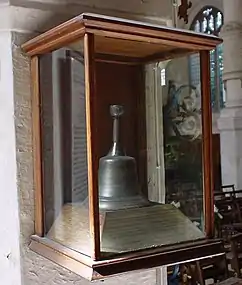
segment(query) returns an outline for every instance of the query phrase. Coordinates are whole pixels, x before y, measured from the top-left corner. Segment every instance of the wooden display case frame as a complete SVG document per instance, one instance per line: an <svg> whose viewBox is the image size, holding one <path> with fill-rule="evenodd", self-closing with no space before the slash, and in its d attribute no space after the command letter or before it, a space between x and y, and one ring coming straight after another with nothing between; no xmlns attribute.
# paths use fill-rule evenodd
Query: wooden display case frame
<svg viewBox="0 0 242 285"><path fill-rule="evenodd" d="M104 16L94 14L84 13L42 34L22 45L23 51L31 57L32 91L33 136L35 200L35 234L31 238L30 248L45 257L90 280L98 279L128 271L179 263L184 261L197 259L215 255L223 254L223 247L221 241L213 239L214 226L213 221L213 186L212 163L212 114L210 100L210 51L223 41L218 37L139 22ZM196 52L200 52L202 108L202 127L203 135L202 144L204 199L205 227L207 238L199 241L123 254L113 258L103 260L100 253L99 209L98 204L98 183L97 178L98 160L95 154L95 146L96 134L95 130L96 112L95 98L96 94L95 77L95 61L113 62L123 64L141 64L156 61L161 61L187 55ZM88 257L46 238L44 234L44 219L43 200L41 131L39 71L39 56L70 44L84 38L86 104L88 159L89 202L90 230L92 240L92 256Z"/></svg>

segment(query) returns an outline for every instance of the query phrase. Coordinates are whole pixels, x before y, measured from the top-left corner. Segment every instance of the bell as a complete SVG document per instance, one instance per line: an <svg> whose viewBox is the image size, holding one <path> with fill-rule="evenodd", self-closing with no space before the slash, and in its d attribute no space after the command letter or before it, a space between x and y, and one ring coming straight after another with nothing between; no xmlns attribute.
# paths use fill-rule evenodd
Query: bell
<svg viewBox="0 0 242 285"><path fill-rule="evenodd" d="M111 149L105 157L100 158L99 163L98 179L99 185L99 206L100 210L109 211L117 210L136 207L142 207L151 204L142 194L138 181L136 162L134 158L126 155L120 143L119 128L119 121L124 112L123 106L119 105L110 105L110 113L113 119L113 141Z"/></svg>

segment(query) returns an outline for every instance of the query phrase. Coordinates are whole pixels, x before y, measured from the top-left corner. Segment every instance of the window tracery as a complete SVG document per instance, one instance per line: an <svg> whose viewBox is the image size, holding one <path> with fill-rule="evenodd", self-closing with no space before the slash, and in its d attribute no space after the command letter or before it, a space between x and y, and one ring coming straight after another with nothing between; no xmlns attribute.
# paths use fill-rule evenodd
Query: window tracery
<svg viewBox="0 0 242 285"><path fill-rule="evenodd" d="M223 47L221 43L219 46L210 53L210 61L211 83L211 102L213 110L217 111L224 107L225 100L224 99L224 91L222 78L223 66ZM194 19L191 25L190 29L199 32L218 36L222 27L223 23L223 16L222 12L218 9L214 7L210 6L206 6L200 11ZM190 76L191 84L195 86L199 85L200 79L200 70L199 63L200 61L198 55L192 55L190 58Z"/></svg>

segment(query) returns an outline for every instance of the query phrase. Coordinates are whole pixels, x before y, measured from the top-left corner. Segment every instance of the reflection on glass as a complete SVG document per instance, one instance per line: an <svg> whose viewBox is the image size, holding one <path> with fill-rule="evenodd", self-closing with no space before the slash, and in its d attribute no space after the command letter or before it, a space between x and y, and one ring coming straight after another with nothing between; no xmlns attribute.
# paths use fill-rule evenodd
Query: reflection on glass
<svg viewBox="0 0 242 285"><path fill-rule="evenodd" d="M145 182L139 172L140 163L139 156L143 152L138 149L138 157L127 151L125 156L121 150L114 158L109 154L100 160L99 169L99 195L105 196L105 206L100 207L101 239L101 251L104 256L115 253L120 253L158 247L166 245L172 245L187 241L192 241L204 238L203 225L203 196L202 173L202 141L200 79L196 86L191 85L189 79L189 57L172 59L167 63L148 64L144 68L146 77L141 86L137 84L132 90L132 95L120 93L121 98L127 97L136 100L140 94L140 88L145 84L145 96L146 112L139 113L134 104L132 113L140 116L133 116L131 120L139 122L145 119L147 128L143 124L142 135L147 138L147 157L146 166L148 175ZM122 73L121 84L130 86L135 79ZM129 138L132 143L135 139L137 148L139 148L139 130L134 130ZM123 124L128 126L130 121L124 105L124 111L120 123L121 129ZM123 143L122 138L126 136L125 132L121 132L121 140L122 148L127 148L129 141ZM139 190L144 189L148 186L150 201ZM109 149L112 144L112 132L109 131ZM128 66L122 71L128 74L128 69L134 69L134 66ZM137 174L133 162L132 157L136 158ZM109 78L102 77L107 85ZM151 197L150 193L157 193L156 197ZM135 184L138 178L140 188ZM113 121L110 115L109 120ZM126 174L129 168L129 175Z"/></svg>
<svg viewBox="0 0 242 285"><path fill-rule="evenodd" d="M63 48L40 57L40 88L42 107L41 113L43 125L42 129L43 141L43 173L45 212L45 230L47 237L64 245L88 255L90 254L90 248L88 202L88 185L86 123L85 82L83 49L81 41L71 47Z"/></svg>
<svg viewBox="0 0 242 285"><path fill-rule="evenodd" d="M178 60L172 60L167 67L167 78L168 82L166 98L164 97L163 103L164 133L165 178L166 192L166 198L168 203L173 203L192 221L201 229L203 229L203 195L202 172L202 139L201 116L201 105L200 82L193 86L189 79L189 69L186 73L184 66L188 66L188 58L185 57Z"/></svg>
<svg viewBox="0 0 242 285"><path fill-rule="evenodd" d="M99 184L100 238L101 251L103 256L158 247L202 239L206 236L203 231L203 207L201 110L200 79L196 85L191 84L189 74L189 56L155 64L140 65L128 65L95 61L97 99L97 113L96 130L98 139L95 143L95 154L99 160L98 179ZM91 239L89 227L88 193L87 141L84 61L82 44L78 43L40 57L40 81L43 144L43 163L45 222L45 233L48 238L67 247L90 256L91 252Z"/></svg>
<svg viewBox="0 0 242 285"><path fill-rule="evenodd" d="M220 44L217 48L218 61L218 65L219 83L219 89L218 89L220 93L220 106L221 108L225 107L225 103L226 101L224 95L224 89L222 76L224 67L223 60L223 44Z"/></svg>

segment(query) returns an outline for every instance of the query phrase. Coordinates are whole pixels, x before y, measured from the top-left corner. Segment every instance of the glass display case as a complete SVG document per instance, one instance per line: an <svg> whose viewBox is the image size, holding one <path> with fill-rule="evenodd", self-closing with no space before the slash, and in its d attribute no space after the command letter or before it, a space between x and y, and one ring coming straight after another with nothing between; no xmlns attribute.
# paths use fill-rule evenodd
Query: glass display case
<svg viewBox="0 0 242 285"><path fill-rule="evenodd" d="M128 271L173 264L223 254L222 241L213 239L213 181L211 161L211 121L209 51L222 42L218 37L139 22L93 14L85 13L40 35L24 44L22 48L31 58L33 105L33 135L35 170L35 187L36 199L35 234L31 238L30 249L90 280L98 279ZM189 59L191 54L197 54L200 59L201 78L196 86L192 85L189 70Z"/></svg>

